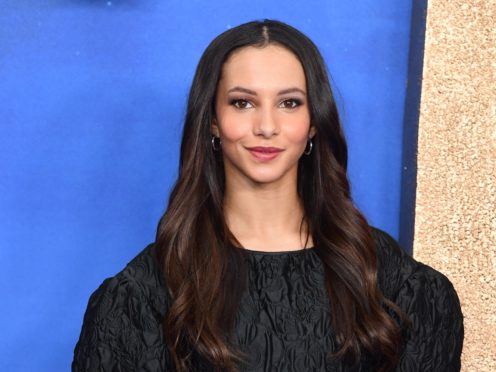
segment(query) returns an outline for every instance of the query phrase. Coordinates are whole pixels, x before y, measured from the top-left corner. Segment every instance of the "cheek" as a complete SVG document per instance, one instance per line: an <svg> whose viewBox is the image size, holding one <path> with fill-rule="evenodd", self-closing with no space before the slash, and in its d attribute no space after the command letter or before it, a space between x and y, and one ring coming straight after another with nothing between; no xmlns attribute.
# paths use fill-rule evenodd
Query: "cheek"
<svg viewBox="0 0 496 372"><path fill-rule="evenodd" d="M295 143L306 144L309 134L310 124L308 116L301 116L303 117L293 119L287 122L286 131L286 136L291 142Z"/></svg>
<svg viewBox="0 0 496 372"><path fill-rule="evenodd" d="M241 139L246 136L250 132L251 124L247 116L226 113L221 117L220 127L220 131L222 140L225 144L228 142L233 142Z"/></svg>

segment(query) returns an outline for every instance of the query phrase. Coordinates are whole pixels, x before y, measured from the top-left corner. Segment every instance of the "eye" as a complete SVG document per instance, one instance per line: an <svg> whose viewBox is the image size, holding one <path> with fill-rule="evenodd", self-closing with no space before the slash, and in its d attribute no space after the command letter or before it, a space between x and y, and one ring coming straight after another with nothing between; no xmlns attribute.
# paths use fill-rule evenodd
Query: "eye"
<svg viewBox="0 0 496 372"><path fill-rule="evenodd" d="M238 109L243 109L252 108L253 106L250 102L244 99L234 99L230 101L230 105L231 105Z"/></svg>
<svg viewBox="0 0 496 372"><path fill-rule="evenodd" d="M298 99L287 99L283 101L282 101L280 105L280 107L287 109L294 109L302 104L302 101Z"/></svg>

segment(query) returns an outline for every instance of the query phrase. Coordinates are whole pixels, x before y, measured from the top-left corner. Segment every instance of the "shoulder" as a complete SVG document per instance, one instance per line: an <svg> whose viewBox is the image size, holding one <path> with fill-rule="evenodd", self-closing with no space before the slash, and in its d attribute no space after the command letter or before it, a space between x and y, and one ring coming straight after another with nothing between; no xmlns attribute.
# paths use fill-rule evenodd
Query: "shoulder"
<svg viewBox="0 0 496 372"><path fill-rule="evenodd" d="M153 365L157 363L163 364L165 360L161 330L161 323L168 306L168 297L154 253L154 245L150 244L128 263L125 268L114 276L106 279L90 297L84 317L80 337L75 349L72 370L77 371L95 370L101 368L121 368L125 370L135 368L143 363Z"/></svg>
<svg viewBox="0 0 496 372"><path fill-rule="evenodd" d="M443 296L447 293L456 297L456 293L452 284L448 278L440 272L427 265L417 261L401 248L397 241L387 233L373 226L372 233L376 247L378 266L378 281L384 294L389 298L397 298L401 289L406 286L411 286L414 292L430 290L434 296L436 294Z"/></svg>
<svg viewBox="0 0 496 372"><path fill-rule="evenodd" d="M135 257L126 265L124 269L112 277L105 279L96 291L90 296L87 313L94 305L101 305L99 309L101 313L106 309L105 303L112 302L115 308L116 305L122 305L134 298L139 299L148 303L157 311L165 310L167 299L167 294L154 253L154 244L149 244ZM108 314L100 314L101 317Z"/></svg>
<svg viewBox="0 0 496 372"><path fill-rule="evenodd" d="M378 273L378 282L381 289L385 296L389 298L394 297L398 289L406 281L410 278L413 273L420 269L420 264L401 248L397 241L386 232L372 226L372 234L376 249Z"/></svg>
<svg viewBox="0 0 496 372"><path fill-rule="evenodd" d="M379 285L386 298L396 304L406 317L408 325L404 328L405 342L404 352L400 362L400 370L445 371L457 371L460 367L460 357L464 338L463 317L458 296L450 280L443 274L429 266L417 261L407 254L392 237L383 231L373 228L373 235L376 246L378 265L378 279Z"/></svg>

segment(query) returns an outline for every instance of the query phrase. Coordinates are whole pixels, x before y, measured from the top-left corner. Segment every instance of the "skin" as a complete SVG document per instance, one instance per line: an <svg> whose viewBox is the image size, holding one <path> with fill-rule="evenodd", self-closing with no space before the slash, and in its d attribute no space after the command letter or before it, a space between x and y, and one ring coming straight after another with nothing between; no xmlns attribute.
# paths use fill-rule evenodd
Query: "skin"
<svg viewBox="0 0 496 372"><path fill-rule="evenodd" d="M304 71L300 62L292 52L281 46L269 45L263 48L245 47L233 53L223 66L221 78L218 84L215 107L216 117L211 126L211 134L220 137L226 178L226 190L224 204L227 225L244 248L261 251L290 251L305 248L306 228L300 234L300 225L303 214L302 204L297 194L297 179L298 159L303 155L308 139L315 135L315 128L311 126ZM282 150L275 159L268 161L257 159L247 148L256 146L272 146ZM310 235L306 247L314 246Z"/></svg>

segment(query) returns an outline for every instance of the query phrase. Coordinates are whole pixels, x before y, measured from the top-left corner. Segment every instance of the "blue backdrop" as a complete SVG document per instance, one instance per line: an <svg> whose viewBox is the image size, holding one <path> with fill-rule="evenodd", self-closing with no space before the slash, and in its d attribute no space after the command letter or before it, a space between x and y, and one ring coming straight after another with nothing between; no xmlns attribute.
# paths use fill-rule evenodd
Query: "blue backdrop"
<svg viewBox="0 0 496 372"><path fill-rule="evenodd" d="M408 0L306 1L168 1L42 1L4 0L0 5L0 281L2 296L0 310L0 371L68 371L89 295L107 277L116 273L149 242L153 241L157 222L164 210L171 185L176 176L179 141L187 93L199 57L212 38L228 28L252 19L269 18L282 20L300 29L316 42L327 61L336 89L350 149L350 177L356 202L372 223L398 237L399 228L403 122L412 4Z"/></svg>

